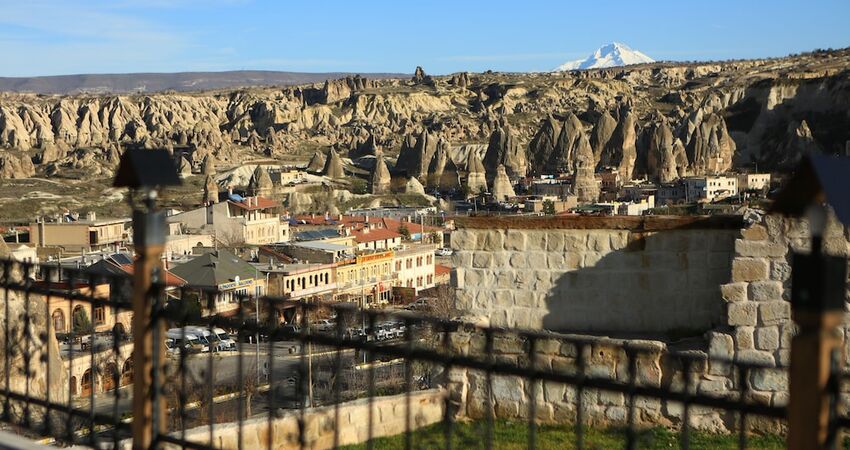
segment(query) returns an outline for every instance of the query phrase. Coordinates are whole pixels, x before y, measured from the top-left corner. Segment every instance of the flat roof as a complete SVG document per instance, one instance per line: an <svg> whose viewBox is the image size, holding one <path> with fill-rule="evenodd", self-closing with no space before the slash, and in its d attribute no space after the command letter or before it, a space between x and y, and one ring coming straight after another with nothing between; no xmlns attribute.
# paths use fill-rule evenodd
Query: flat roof
<svg viewBox="0 0 850 450"><path fill-rule="evenodd" d="M742 215L712 215L710 216L534 216L499 216L455 217L456 228L463 229L603 229L646 231L657 231L677 229L740 229L745 227Z"/></svg>
<svg viewBox="0 0 850 450"><path fill-rule="evenodd" d="M321 241L305 241L303 242L297 242L290 244L293 246L303 247L328 251L344 251L354 249L354 246L332 243Z"/></svg>

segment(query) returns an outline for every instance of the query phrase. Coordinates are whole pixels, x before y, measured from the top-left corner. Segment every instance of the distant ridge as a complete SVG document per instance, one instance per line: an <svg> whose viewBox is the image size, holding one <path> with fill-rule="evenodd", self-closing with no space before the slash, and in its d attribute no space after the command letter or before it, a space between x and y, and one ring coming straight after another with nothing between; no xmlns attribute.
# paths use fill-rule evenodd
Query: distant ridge
<svg viewBox="0 0 850 450"><path fill-rule="evenodd" d="M336 79L355 74L346 72L314 73L246 70L244 71L209 72L152 73L106 74L90 74L24 77L0 77L0 92L48 94L68 94L89 93L93 94L148 93L167 91L184 92L255 86L292 85L322 82L329 79ZM360 74L367 78L391 78L408 77L410 75L386 73Z"/></svg>
<svg viewBox="0 0 850 450"><path fill-rule="evenodd" d="M601 68L613 67L655 62L656 61L643 53L633 49L622 43L613 42L598 49L584 60L571 61L563 64L553 71L558 71L579 70Z"/></svg>

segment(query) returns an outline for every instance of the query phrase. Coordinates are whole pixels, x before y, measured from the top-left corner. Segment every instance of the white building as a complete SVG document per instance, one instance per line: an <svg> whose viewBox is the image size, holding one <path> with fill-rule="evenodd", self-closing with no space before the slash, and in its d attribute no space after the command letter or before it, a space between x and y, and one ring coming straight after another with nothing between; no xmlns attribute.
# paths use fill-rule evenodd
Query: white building
<svg viewBox="0 0 850 450"><path fill-rule="evenodd" d="M738 181L737 177L716 176L705 176L701 177L689 177L685 179L685 185L686 201L690 203L697 202L709 203L718 200L733 196L738 194Z"/></svg>
<svg viewBox="0 0 850 450"><path fill-rule="evenodd" d="M398 285L402 287L414 288L417 294L422 290L431 288L435 286L435 259L434 255L435 245L425 244L409 245L404 249L397 250L394 254L393 259L393 270L398 276Z"/></svg>
<svg viewBox="0 0 850 450"><path fill-rule="evenodd" d="M738 186L740 191L753 190L764 190L770 188L771 176L769 173L758 173L756 174L738 174Z"/></svg>
<svg viewBox="0 0 850 450"><path fill-rule="evenodd" d="M167 218L169 223L179 223L191 233L206 233L213 234L216 240L227 245L236 245L240 244L259 245L289 241L289 223L281 219L277 211L280 205L271 199L256 196L243 198L239 201L229 200L173 215Z"/></svg>

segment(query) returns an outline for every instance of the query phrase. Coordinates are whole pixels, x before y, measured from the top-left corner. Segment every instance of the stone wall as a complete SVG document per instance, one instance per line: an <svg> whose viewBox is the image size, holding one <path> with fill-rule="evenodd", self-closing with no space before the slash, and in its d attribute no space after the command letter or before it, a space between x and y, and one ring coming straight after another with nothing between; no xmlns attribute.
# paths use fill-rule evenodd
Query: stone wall
<svg viewBox="0 0 850 450"><path fill-rule="evenodd" d="M719 286L728 281L737 230L732 226L740 221L693 223L680 223L680 229L663 219L615 218L605 221L595 218L587 223L561 221L557 218L528 218L493 227L491 220L466 219L452 237L456 270L455 284L458 289L458 308L474 316L487 317L491 325L576 332L649 333L656 334L678 330L704 331L721 324L724 318Z"/></svg>
<svg viewBox="0 0 850 450"><path fill-rule="evenodd" d="M767 216L748 226L741 221L733 231L716 223L683 223L666 229L651 220L640 225L593 219L584 225L579 218L539 226L527 221L508 222L492 221L489 229L474 222L455 233L452 240L456 252L458 297L459 307L493 325L555 330L606 331L614 335L656 333L676 326L676 319L705 332L692 344L688 355L707 358L694 368L690 385L694 392L734 397L743 386L729 365L711 361L721 360L751 362L775 368L751 371L744 381L751 401L780 406L787 404L787 367L795 327L789 314L791 251L806 251L810 239L804 221ZM638 362L638 380L649 385L677 389L682 388L682 362L670 352L671 342L585 337L591 343L584 349L588 372L626 383L628 362L623 349L636 345L649 348ZM497 417L526 417L531 393L531 382L514 377L493 377L492 399ZM569 386L540 383L535 387L539 420L570 422L575 418L576 390ZM625 417L624 395L607 392L585 391L583 397L587 421L603 424L623 424ZM452 375L466 414L476 418L484 415L488 392L483 373L457 369ZM534 363L568 373L577 370L575 347L553 334L553 339L539 343ZM681 421L681 405L640 398L636 401L637 423L675 425ZM713 431L731 431L737 426L733 414L696 407L690 414L692 426ZM832 217L823 240L826 254L850 256L850 233ZM494 357L513 361L530 361L525 342L517 337L495 342ZM747 424L754 430L783 432L783 422L751 418ZM457 336L459 351L478 353L480 338ZM850 361L850 320L843 328L846 360ZM640 283L641 276L652 277L658 271L660 283ZM595 302L582 300L582 309L574 306L576 299L595 298ZM551 279L566 279L572 282L561 285ZM621 281L634 276L637 281Z"/></svg>
<svg viewBox="0 0 850 450"><path fill-rule="evenodd" d="M242 425L243 447L238 446L239 423L217 424L214 428L213 447L225 450L242 448L307 449L327 449L333 447L335 430L338 434L338 445L343 446L365 442L369 436L369 411L370 403L368 399L361 399L338 405L339 423L335 423L337 408L330 406L308 409L305 415L304 434L305 446L300 446L298 429L299 411L291 411L272 421L270 430L268 418L264 416L244 421ZM373 421L372 434L375 438L400 434L405 432L407 397L402 395L375 397L371 404ZM411 425L413 429L433 424L442 420L445 407L445 391L436 389L410 393ZM205 426L186 431L186 439L204 444L209 443L209 428Z"/></svg>

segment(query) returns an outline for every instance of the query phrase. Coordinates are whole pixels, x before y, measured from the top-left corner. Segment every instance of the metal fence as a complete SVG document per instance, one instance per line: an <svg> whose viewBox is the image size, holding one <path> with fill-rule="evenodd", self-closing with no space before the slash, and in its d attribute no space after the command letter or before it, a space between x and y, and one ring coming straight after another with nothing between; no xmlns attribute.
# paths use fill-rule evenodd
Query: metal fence
<svg viewBox="0 0 850 450"><path fill-rule="evenodd" d="M116 447L135 438L131 431L134 409L140 405L152 408L152 447L214 448L222 446L221 429L234 433L233 447L283 447L275 423L287 416L298 425L285 441L292 447L333 447L350 442L340 414L345 405L365 401L366 414L355 418L367 431L358 439L373 447L381 418L373 404L386 397L398 400L391 414L402 423L403 448L499 448L498 427L503 416L494 384L507 377L523 381L525 402L510 414L524 423L527 448L538 447L542 393L545 386L562 385L573 391L573 411L553 417L576 448L588 446L588 430L595 424L584 392L622 393L624 417L612 418L625 448L636 448L647 419L640 417L640 402L650 400L681 407L677 433L680 448L689 448L692 433L690 415L697 408L718 410L734 417L738 448L747 448L751 420L775 421L782 430L787 412L784 406L766 403L751 394L751 377L760 371L786 373L786 369L712 359L695 352L665 353L664 359L675 362L678 378L665 383L647 382L642 367L658 350L639 343L609 343L623 362L614 374L594 369L597 339L529 331L491 328L409 311L360 310L354 305L237 296L235 303L222 303L220 295L210 289L154 283L146 297L152 320L143 326L153 334L151 354L129 345L140 324L131 325L130 278L4 261L0 284L4 292L2 420L22 434L95 447ZM439 391L442 404L436 433L417 433L418 392ZM850 421L842 414L839 399L847 376L832 376L827 395L831 400L828 442L833 442ZM709 365L721 366L733 385L719 396L698 390L695 377ZM330 418L324 440L317 444L311 412L322 409ZM484 395L464 397L458 375L465 373L481 381L476 392ZM473 432L459 433L458 420L471 410L478 411ZM266 422L264 438L252 441L245 435L247 423ZM555 342L564 365L540 358ZM149 359L149 378L134 376L134 367L144 366L136 358ZM507 341L516 347L513 354L503 348ZM130 389L150 394L134 397ZM149 379L151 386L134 386Z"/></svg>

